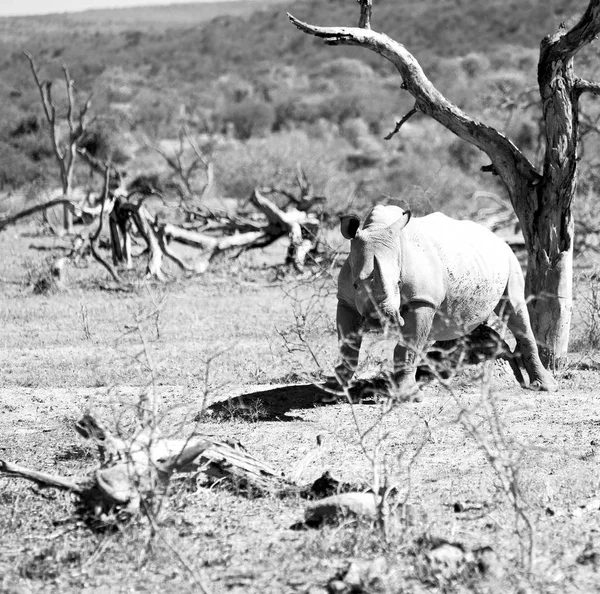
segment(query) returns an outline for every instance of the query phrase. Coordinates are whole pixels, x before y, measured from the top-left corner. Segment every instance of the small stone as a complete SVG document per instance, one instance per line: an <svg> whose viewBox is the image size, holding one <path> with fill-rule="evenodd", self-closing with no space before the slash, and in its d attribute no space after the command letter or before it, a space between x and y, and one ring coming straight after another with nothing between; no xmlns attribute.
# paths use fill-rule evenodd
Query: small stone
<svg viewBox="0 0 600 594"><path fill-rule="evenodd" d="M305 511L305 523L311 526L319 526L325 522L331 522L346 517L351 516L373 520L376 519L381 498L372 493L361 493L351 492L332 496L318 501L310 505Z"/></svg>
<svg viewBox="0 0 600 594"><path fill-rule="evenodd" d="M351 592L350 586L349 588L344 581L337 579L332 579L328 584L328 592L331 594L346 594Z"/></svg>

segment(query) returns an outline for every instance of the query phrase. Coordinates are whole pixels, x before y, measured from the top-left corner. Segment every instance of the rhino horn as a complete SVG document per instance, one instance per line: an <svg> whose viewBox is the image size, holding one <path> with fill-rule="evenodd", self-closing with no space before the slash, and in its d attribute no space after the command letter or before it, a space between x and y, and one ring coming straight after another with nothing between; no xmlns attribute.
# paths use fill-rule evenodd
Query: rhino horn
<svg viewBox="0 0 600 594"><path fill-rule="evenodd" d="M376 295L387 295L387 291L386 288L387 284L385 278L385 272L379 259L378 256L374 256L373 284L373 287Z"/></svg>

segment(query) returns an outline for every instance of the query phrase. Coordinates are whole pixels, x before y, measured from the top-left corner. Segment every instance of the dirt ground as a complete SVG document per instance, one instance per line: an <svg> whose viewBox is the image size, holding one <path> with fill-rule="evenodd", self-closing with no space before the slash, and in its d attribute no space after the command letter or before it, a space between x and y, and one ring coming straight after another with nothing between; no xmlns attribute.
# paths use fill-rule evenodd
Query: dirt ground
<svg viewBox="0 0 600 594"><path fill-rule="evenodd" d="M327 592L327 583L353 561L384 558L386 567L364 592L600 592L600 483L598 468L600 437L600 353L589 351L572 354L569 366L558 375L559 391L552 395L521 390L502 366L495 366L490 384L495 417L482 404L482 387L474 372L462 372L447 389L435 382L424 385L422 403L396 405L390 412L379 402L319 404L313 381L319 381L335 359L334 298L327 278L279 279L258 253L218 267L201 278L162 285L141 282L130 292L115 291L95 265L70 271L69 291L35 295L31 280L43 272L45 260L60 241L39 234L34 227L0 233L0 458L64 476L84 474L96 465L94 449L73 431L73 424L89 409L125 435L131 427L133 409L142 390L154 390L159 398L163 433L181 436L195 432L239 441L252 453L305 485L327 470L343 480L371 487L375 470L398 489L399 509L388 518L387 540L375 525L349 521L316 529L292 529L302 519L307 502L297 497L249 497L189 479L174 481L163 521L153 530L143 519L115 530L93 531L77 517L73 496L0 475L0 592L199 592L201 582L212 592ZM436 538L459 544L468 552L490 546L493 561L475 575L453 569L450 560L441 568L431 553ZM529 544L522 523L517 534L514 509L499 483L512 472L534 539L531 570L519 558ZM373 336L366 343L361 371L368 374L388 365L392 345ZM298 463L316 448L318 435L323 444L302 473ZM479 427L475 439L459 420L466 414ZM486 450L505 472L493 471Z"/></svg>

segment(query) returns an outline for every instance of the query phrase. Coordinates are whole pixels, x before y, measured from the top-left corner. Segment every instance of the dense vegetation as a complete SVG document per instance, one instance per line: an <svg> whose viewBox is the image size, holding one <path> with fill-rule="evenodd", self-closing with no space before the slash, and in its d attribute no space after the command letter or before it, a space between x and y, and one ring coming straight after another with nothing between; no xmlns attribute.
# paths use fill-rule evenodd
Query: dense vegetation
<svg viewBox="0 0 600 594"><path fill-rule="evenodd" d="M297 164L301 163L317 188L340 209L357 197L368 202L394 196L422 212L440 208L453 212L469 209L466 199L477 189L503 192L495 178L478 172L488 158L430 121L414 117L398 136L387 142L381 139L412 105L409 97L401 93L399 76L380 57L352 48L324 48L321 43L296 31L285 18L286 9L303 19L324 24L355 24L357 9L349 0L274 3L266 9L242 16L225 15L202 24L198 6L190 7L188 22L178 14L158 27L160 10L140 19L118 19L101 12L67 17L37 17L0 20L4 40L0 60L0 190L46 186L56 173L35 86L21 50L31 51L59 94L62 61L68 64L82 98L93 91L95 121L91 129L107 150L125 164L131 175L160 169L160 161L143 145L143 136L162 141L176 137L179 122L185 117L216 162L216 193L244 198L255 183L288 183ZM372 25L405 44L414 53L438 88L460 107L506 132L516 144L534 158L538 144L538 108L533 95L539 41L563 19L573 20L585 7L585 1L554 0L551 7L533 0L489 3L472 0L400 2L377 1Z"/></svg>

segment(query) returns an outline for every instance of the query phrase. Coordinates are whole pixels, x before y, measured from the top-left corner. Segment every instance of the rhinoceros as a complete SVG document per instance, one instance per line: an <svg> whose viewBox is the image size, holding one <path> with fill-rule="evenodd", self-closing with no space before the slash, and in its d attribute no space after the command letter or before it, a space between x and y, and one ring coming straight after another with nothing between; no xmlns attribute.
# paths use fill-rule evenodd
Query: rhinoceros
<svg viewBox="0 0 600 594"><path fill-rule="evenodd" d="M418 393L415 377L419 354L434 342L452 340L466 335L490 318L495 312L504 316L508 327L514 335L532 389L554 391L557 384L541 362L531 326L524 295L524 280L520 264L509 246L485 227L470 221L455 220L440 213L411 218L410 212L393 205L378 205L373 208L360 229L360 218L354 214L341 217L341 234L351 241L350 253L341 270L338 282L337 326L341 359L336 366L334 383L347 385L357 369L363 331L391 322L391 326L399 329L399 340L394 350L394 384L401 397L412 398Z"/></svg>

